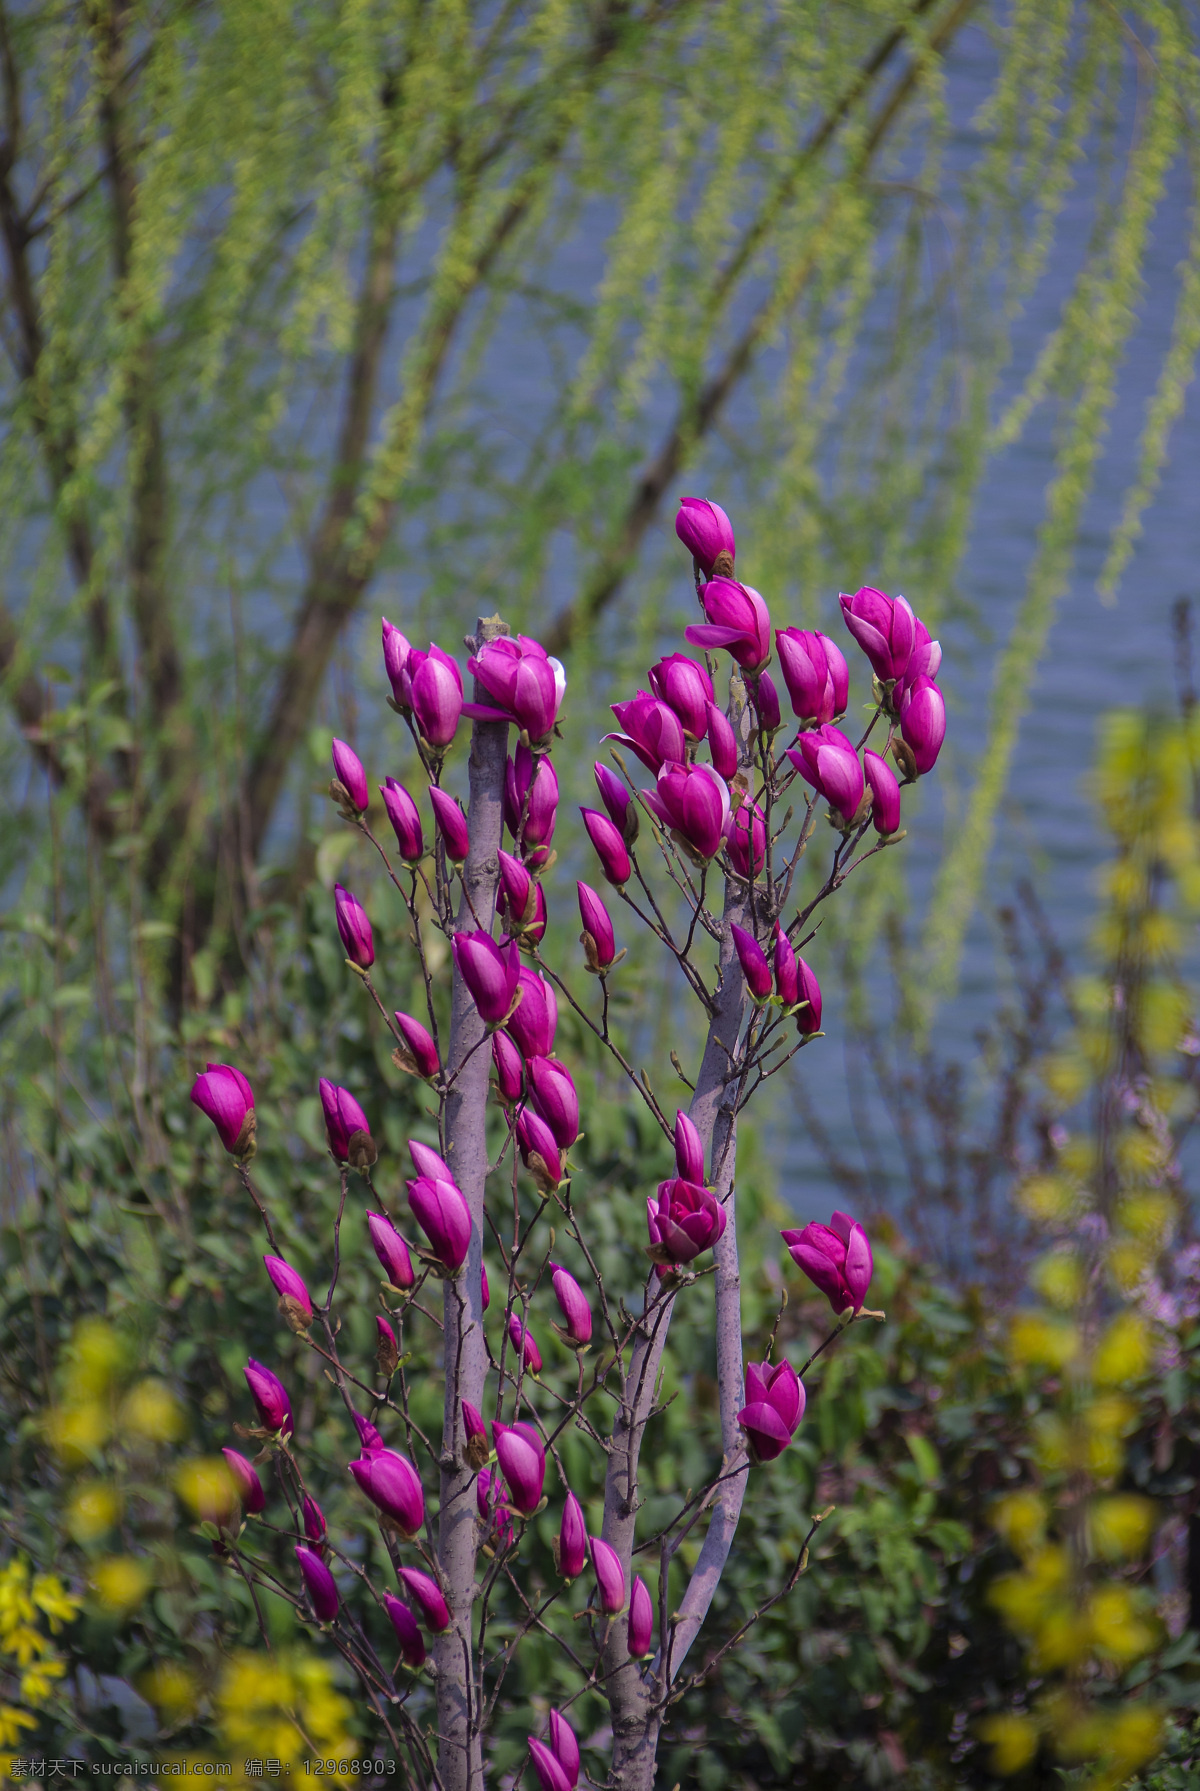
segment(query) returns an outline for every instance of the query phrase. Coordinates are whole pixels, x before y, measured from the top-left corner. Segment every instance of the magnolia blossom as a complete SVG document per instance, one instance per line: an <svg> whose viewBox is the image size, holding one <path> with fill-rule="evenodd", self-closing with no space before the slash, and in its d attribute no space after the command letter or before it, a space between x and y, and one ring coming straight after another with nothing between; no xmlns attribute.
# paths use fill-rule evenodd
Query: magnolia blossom
<svg viewBox="0 0 1200 1791"><path fill-rule="evenodd" d="M782 1453L795 1433L804 1412L806 1400L805 1390L790 1362L785 1359L773 1367L768 1363L747 1365L745 1371L746 1402L738 1416L738 1423L745 1430L752 1453L760 1463L772 1460Z"/></svg>
<svg viewBox="0 0 1200 1791"><path fill-rule="evenodd" d="M566 688L566 672L558 660L547 655L542 645L527 636L505 637L486 643L468 662L468 668L493 700L492 705L470 703L463 706L465 713L482 720L512 720L530 742L544 740L552 733Z"/></svg>
<svg viewBox="0 0 1200 1791"><path fill-rule="evenodd" d="M503 947L498 946L489 933L478 931L470 933L457 932L451 941L455 964L475 1003L481 1019L488 1025L497 1025L506 1019L514 1003L521 966L517 942L513 940Z"/></svg>
<svg viewBox="0 0 1200 1791"><path fill-rule="evenodd" d="M549 755L535 754L527 746L519 746L515 756L507 760L503 808L505 824L514 840L519 840L522 859L527 866L534 869L541 868L547 861L555 829L559 791L557 775Z"/></svg>
<svg viewBox="0 0 1200 1791"><path fill-rule="evenodd" d="M365 971L374 963L373 937L370 922L365 910L355 896L339 884L335 884L335 919L347 959Z"/></svg>
<svg viewBox="0 0 1200 1791"><path fill-rule="evenodd" d="M243 1372L262 1425L270 1433L290 1433L293 1428L292 1408L286 1390L276 1374L251 1357Z"/></svg>
<svg viewBox="0 0 1200 1791"><path fill-rule="evenodd" d="M847 708L849 675L845 658L834 642L822 632L787 628L774 631L781 669L797 719L821 724L831 722Z"/></svg>
<svg viewBox="0 0 1200 1791"><path fill-rule="evenodd" d="M496 1422L493 1426L494 1443L497 1459L508 1486L512 1505L517 1512L527 1516L533 1513L541 1501L545 1475L545 1451L537 1430L531 1425L524 1422L509 1426Z"/></svg>
<svg viewBox="0 0 1200 1791"><path fill-rule="evenodd" d="M702 739L707 731L708 711L714 700L712 680L704 666L685 655L677 653L664 658L649 669L648 677L655 697L664 702L675 712L687 736L694 741Z"/></svg>
<svg viewBox="0 0 1200 1791"><path fill-rule="evenodd" d="M557 1024L557 1000L552 983L528 966L520 966L517 982L519 1000L506 1021L506 1028L526 1059L548 1055L552 1052Z"/></svg>
<svg viewBox="0 0 1200 1791"><path fill-rule="evenodd" d="M656 773L665 762L686 760L687 750L684 723L669 704L647 693L639 691L634 699L611 705L623 732L605 735L603 739L612 741L635 754L649 770Z"/></svg>
<svg viewBox="0 0 1200 1791"><path fill-rule="evenodd" d="M335 738L332 743L331 754L336 779L341 783L349 799L350 806L361 814L369 806L369 789L365 771L358 757L347 743Z"/></svg>
<svg viewBox="0 0 1200 1791"><path fill-rule="evenodd" d="M889 836L899 828L901 809L900 787L892 770L881 756L868 750L863 754L864 776L872 794L871 822L881 836Z"/></svg>
<svg viewBox="0 0 1200 1791"><path fill-rule="evenodd" d="M835 1210L827 1226L814 1221L800 1230L786 1230L781 1233L793 1259L806 1275L828 1298L834 1312L839 1315L851 1310L857 1314L862 1308L873 1273L873 1259L870 1244L864 1228L845 1213Z"/></svg>
<svg viewBox="0 0 1200 1791"><path fill-rule="evenodd" d="M667 763L659 770L655 791L641 791L642 801L664 826L675 831L701 859L710 859L719 851L730 821L730 796L725 782L711 767L701 764Z"/></svg>
<svg viewBox="0 0 1200 1791"><path fill-rule="evenodd" d="M721 571L732 571L736 552L734 531L727 515L720 506L706 499L683 497L675 521L675 530L678 537L707 576L711 577L718 560L728 559L728 565L722 565Z"/></svg>
<svg viewBox="0 0 1200 1791"><path fill-rule="evenodd" d="M863 587L853 596L842 593L839 600L846 625L868 657L877 678L884 683L903 678L916 641L914 613L904 597L893 598L873 587Z"/></svg>
<svg viewBox="0 0 1200 1791"><path fill-rule="evenodd" d="M675 1177L659 1184L657 1199L650 1197L647 1201L647 1219L652 1248L657 1260L684 1265L712 1246L724 1233L728 1216L708 1188Z"/></svg>
<svg viewBox="0 0 1200 1791"><path fill-rule="evenodd" d="M685 629L685 638L694 645L707 649L725 647L740 666L751 672L760 670L770 659L770 618L766 603L756 590L726 577L717 576L705 585L700 595L707 620L707 624L690 626Z"/></svg>
<svg viewBox="0 0 1200 1791"><path fill-rule="evenodd" d="M190 1092L190 1099L214 1124L224 1147L231 1155L244 1155L253 1143L255 1131L254 1097L248 1080L241 1071L232 1066L208 1063L204 1072L197 1076Z"/></svg>
<svg viewBox="0 0 1200 1791"><path fill-rule="evenodd" d="M854 745L840 729L826 723L816 731L800 734L796 747L788 750L787 756L805 780L818 791L842 817L847 825L853 823L861 805L865 787L863 770Z"/></svg>

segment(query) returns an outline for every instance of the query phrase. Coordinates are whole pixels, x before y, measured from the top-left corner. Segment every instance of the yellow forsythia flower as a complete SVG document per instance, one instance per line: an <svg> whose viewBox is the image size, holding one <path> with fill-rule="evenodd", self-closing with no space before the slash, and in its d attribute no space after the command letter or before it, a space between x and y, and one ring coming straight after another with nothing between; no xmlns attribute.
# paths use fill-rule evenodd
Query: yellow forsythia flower
<svg viewBox="0 0 1200 1791"><path fill-rule="evenodd" d="M1118 1494L1093 1501L1088 1513L1092 1545L1098 1555L1108 1560L1131 1559L1141 1554L1153 1530L1155 1518L1155 1508L1152 1502L1133 1494Z"/></svg>
<svg viewBox="0 0 1200 1791"><path fill-rule="evenodd" d="M1007 1776L1018 1772L1032 1760L1037 1751L1039 1738L1037 1725L1031 1718L1015 1714L998 1714L982 1720L978 1725L979 1737L992 1748L990 1769L999 1775Z"/></svg>
<svg viewBox="0 0 1200 1791"><path fill-rule="evenodd" d="M111 1615L124 1616L140 1604L153 1582L153 1567L145 1558L122 1556L108 1558L97 1565L92 1574L92 1584L102 1604Z"/></svg>
<svg viewBox="0 0 1200 1791"><path fill-rule="evenodd" d="M161 1380L146 1379L137 1383L126 1396L121 1408L121 1426L129 1432L153 1443L173 1442L181 1438L185 1427L183 1412L176 1398Z"/></svg>
<svg viewBox="0 0 1200 1791"><path fill-rule="evenodd" d="M1023 1312L1015 1316L1010 1327L1009 1343L1012 1359L1022 1365L1042 1365L1055 1369L1062 1369L1076 1357L1081 1339L1076 1327L1062 1320L1054 1320L1039 1312Z"/></svg>
<svg viewBox="0 0 1200 1791"><path fill-rule="evenodd" d="M231 1517L238 1505L237 1488L227 1462L221 1456L193 1458L181 1464L175 1475L175 1486L184 1502L194 1514L203 1521L219 1523Z"/></svg>
<svg viewBox="0 0 1200 1791"><path fill-rule="evenodd" d="M1148 1326L1139 1316L1129 1311L1118 1315L1103 1333L1092 1360L1092 1377L1097 1386L1118 1386L1141 1377L1148 1369L1152 1360L1152 1344Z"/></svg>
<svg viewBox="0 0 1200 1791"><path fill-rule="evenodd" d="M67 1528L74 1539L84 1545L96 1541L111 1529L119 1517L121 1506L116 1490L106 1482L89 1481L80 1484L73 1491L68 1504L66 1516Z"/></svg>
<svg viewBox="0 0 1200 1791"><path fill-rule="evenodd" d="M1029 1489L1004 1496L993 1506L990 1514L992 1525L1017 1554L1026 1555L1041 1544L1044 1539L1047 1514L1046 1502L1036 1493Z"/></svg>

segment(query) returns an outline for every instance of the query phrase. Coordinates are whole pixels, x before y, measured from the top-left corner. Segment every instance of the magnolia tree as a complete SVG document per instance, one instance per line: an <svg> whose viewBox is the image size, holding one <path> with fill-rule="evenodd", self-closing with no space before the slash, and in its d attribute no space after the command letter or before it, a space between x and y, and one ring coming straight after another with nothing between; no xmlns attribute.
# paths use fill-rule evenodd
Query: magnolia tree
<svg viewBox="0 0 1200 1791"><path fill-rule="evenodd" d="M718 505L685 498L677 518L704 619L684 631L701 658L674 653L649 669L650 690L614 705L613 764L594 766L600 806L580 811L610 896L577 884L587 985L574 987L542 958L548 911L539 877L551 861L559 791L553 762L566 676L538 643L485 619L468 645L475 700L467 703L458 665L435 645L422 653L385 620L382 646L395 709L410 729L427 779L432 841L416 797L390 777L380 789L397 844L394 856L370 829L368 779L353 750L335 741L331 796L377 851L410 921L426 997L422 1016L390 1011L376 987L372 925L360 902L339 885L335 913L348 964L394 1036L396 1063L427 1082L436 1102L438 1146L413 1138L407 1212L424 1240L414 1249L375 1198L368 1231L383 1270L375 1373L338 1347L339 1233L353 1171L369 1180L377 1154L368 1117L346 1089L320 1083L331 1156L342 1171L328 1295L319 1304L285 1259L250 1172L256 1132L252 1089L237 1068L209 1065L192 1097L213 1120L263 1221L282 1318L317 1354L361 1441L348 1470L373 1508L396 1584L375 1583L358 1539L329 1535L281 1378L254 1359L245 1368L262 1447L255 1460L225 1451L239 1498L215 1514L218 1552L249 1581L286 1598L340 1650L415 1784L482 1788L489 1721L514 1652L577 1580L586 1588L585 1630L570 1637L582 1689L600 1689L611 1707L613 1788L650 1791L660 1731L729 1556L749 1473L785 1451L805 1412L805 1385L788 1359L743 1364L735 1191L738 1124L757 1087L821 1032L821 988L801 956L811 916L865 859L900 838L901 786L933 768L945 730L937 645L903 599L868 588L840 599L845 623L872 666L873 712L858 743L835 725L848 708L849 670L839 647L822 633L777 628L774 650L798 728L783 727L766 602L734 577L735 535ZM583 1209L572 1202L570 1152L580 1133L580 1102L569 1067L553 1054L559 1004L566 1001L611 1055L674 1148L676 1174L647 1193L648 1266L638 1311L605 1288ZM722 1461L658 1537L658 1601L637 1572L640 1458L673 1311L713 1274ZM670 1117L610 1029L609 979L617 973L616 911L652 932L700 1006L708 1029L688 1109ZM863 1226L841 1213L782 1235L794 1261L828 1298L838 1321L821 1349L866 1311L873 1258ZM524 1775L555 1791L580 1782L581 1754L566 1706L529 1743ZM593 1536L563 1466L562 1435L571 1426L606 1458L603 1524ZM406 1363L439 1332L445 1410L441 1438L426 1436L411 1414ZM549 1506L555 1515L557 1584L533 1603L520 1562L529 1520ZM556 1315L557 1334L578 1352L578 1374L564 1393L544 1380L537 1334ZM824 810L833 852L820 889L796 912L796 878ZM464 716L471 720L468 811L442 787L443 765ZM294 1577L255 1550L255 1522L284 1530L294 1545ZM432 926L451 942L453 974L447 1026L428 945ZM700 1525L704 1536L679 1603L668 1600L669 1566ZM519 1615L495 1642L495 1600L509 1588ZM382 1648L365 1599L387 1614L399 1653ZM553 1229L572 1240L576 1274L554 1259ZM725 653L733 660L724 707L715 686ZM807 1542L777 1597L786 1596L807 1563ZM634 787L632 760L649 772L649 788Z"/></svg>

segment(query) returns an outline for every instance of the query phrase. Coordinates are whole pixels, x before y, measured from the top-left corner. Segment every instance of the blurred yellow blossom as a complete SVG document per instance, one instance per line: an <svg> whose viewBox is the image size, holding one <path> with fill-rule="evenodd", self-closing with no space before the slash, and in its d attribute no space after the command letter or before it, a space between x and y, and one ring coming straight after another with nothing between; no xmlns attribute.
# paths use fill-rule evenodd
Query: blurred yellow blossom
<svg viewBox="0 0 1200 1791"><path fill-rule="evenodd" d="M1025 1366L1041 1365L1060 1370L1071 1362L1078 1353L1080 1339L1077 1327L1065 1321L1051 1318L1044 1313L1031 1311L1018 1313L1012 1321L1009 1336L1010 1353L1015 1362Z"/></svg>
<svg viewBox="0 0 1200 1791"><path fill-rule="evenodd" d="M142 1696L171 1723L177 1722L195 1710L198 1700L198 1686L194 1675L183 1663L176 1661L164 1661L158 1663L138 1680L138 1689Z"/></svg>
<svg viewBox="0 0 1200 1791"><path fill-rule="evenodd" d="M67 1353L71 1392L75 1398L102 1395L127 1364L128 1352L125 1343L111 1325L99 1318L84 1319L75 1327Z"/></svg>
<svg viewBox="0 0 1200 1791"><path fill-rule="evenodd" d="M53 1445L67 1466L82 1466L97 1453L109 1436L111 1429L111 1413L107 1403L94 1399L83 1403L58 1406L52 1409L47 1420L48 1434Z"/></svg>
<svg viewBox="0 0 1200 1791"><path fill-rule="evenodd" d="M1092 1546L1101 1557L1108 1560L1122 1560L1140 1556L1154 1528L1155 1508L1151 1501L1133 1494L1116 1494L1093 1501L1088 1513Z"/></svg>
<svg viewBox="0 0 1200 1791"><path fill-rule="evenodd" d="M167 1386L158 1379L146 1379L137 1383L126 1396L121 1408L121 1425L128 1431L151 1442L164 1443L178 1440L184 1430L183 1414L178 1402Z"/></svg>
<svg viewBox="0 0 1200 1791"><path fill-rule="evenodd" d="M1025 1555L1042 1543L1045 1532L1047 1512L1044 1500L1032 1490L1024 1490L1007 1495L998 1501L991 1509L991 1523L1017 1554Z"/></svg>
<svg viewBox="0 0 1200 1791"><path fill-rule="evenodd" d="M154 1574L152 1564L143 1557L115 1556L100 1562L92 1572L92 1584L101 1603L111 1615L125 1616L142 1601L153 1582Z"/></svg>
<svg viewBox="0 0 1200 1791"><path fill-rule="evenodd" d="M220 1523L230 1518L238 1506L238 1492L231 1472L223 1456L193 1458L182 1463L175 1474L175 1486L185 1504L202 1521Z"/></svg>
<svg viewBox="0 0 1200 1791"><path fill-rule="evenodd" d="M990 1767L997 1775L1008 1776L1019 1771L1033 1759L1038 1747L1038 1727L1032 1719L1026 1716L1004 1713L984 1718L976 1728L981 1739L991 1747Z"/></svg>
<svg viewBox="0 0 1200 1791"><path fill-rule="evenodd" d="M1149 1329L1144 1320L1134 1312L1124 1312L1115 1317L1101 1337L1092 1362L1092 1376L1097 1386L1118 1386L1141 1377L1151 1365L1153 1352Z"/></svg>
<svg viewBox="0 0 1200 1791"><path fill-rule="evenodd" d="M335 1689L328 1665L317 1657L296 1653L267 1656L243 1650L228 1661L217 1690L216 1711L222 1740L232 1757L266 1754L294 1766L314 1752L322 1758L352 1759L358 1751L347 1727L352 1713L350 1703Z"/></svg>
<svg viewBox="0 0 1200 1791"><path fill-rule="evenodd" d="M112 1528L120 1514L121 1504L115 1489L107 1483L99 1481L89 1481L76 1486L68 1502L66 1522L69 1531L76 1541L85 1544L98 1540Z"/></svg>

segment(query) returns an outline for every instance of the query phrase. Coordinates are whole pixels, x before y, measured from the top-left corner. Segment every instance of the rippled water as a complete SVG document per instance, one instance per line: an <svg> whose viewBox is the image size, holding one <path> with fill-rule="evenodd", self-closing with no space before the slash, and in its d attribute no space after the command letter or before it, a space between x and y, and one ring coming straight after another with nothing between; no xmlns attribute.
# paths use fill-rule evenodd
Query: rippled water
<svg viewBox="0 0 1200 1791"><path fill-rule="evenodd" d="M1115 606L1104 605L1094 587L1134 464L1146 404L1169 344L1178 268L1189 224L1186 192L1176 183L1160 209L1146 266L1146 288L1068 592L1062 600L1026 714L982 900L970 928L958 994L938 1018L939 1046L950 1055L970 1056L972 1035L995 1003L996 942L988 911L1010 895L1016 876L1032 872L1054 932L1081 968L1093 908L1094 874L1106 851L1085 786L1101 716L1113 706L1174 701L1171 607L1180 594L1200 595L1195 556L1200 525L1200 421L1194 401L1174 429L1167 468ZM938 768L938 782L947 793L965 786L984 743L994 646L1004 641L1021 598L1040 523L1054 446L1048 423L1042 418L1026 437L995 459L986 476L962 573L963 591L987 619L995 645L949 634L941 680L951 703L950 738ZM1057 317L1071 273L1084 254L1088 224L1086 172L1080 196L1065 211L1051 267L1016 330L1016 355L1003 390L1013 391ZM827 1042L805 1055L805 1076L848 1156L858 1157L843 1055L838 1047L839 1005L836 998L826 1008ZM809 1139L779 1114L783 1190L805 1216L827 1204L823 1175ZM916 891L925 892L942 821L942 800L926 793L911 843ZM978 87L983 60L979 45L967 44L951 69L951 92L961 98Z"/></svg>

